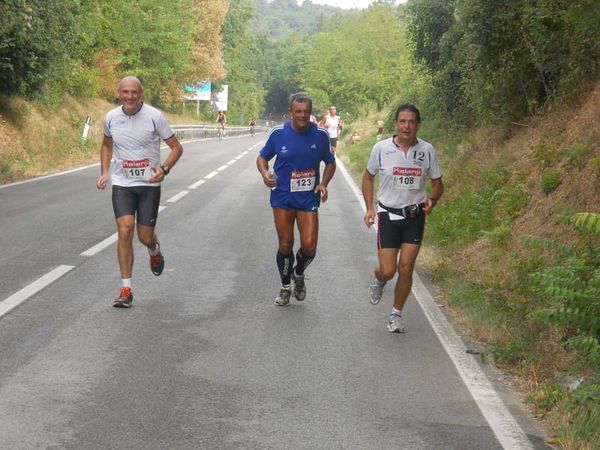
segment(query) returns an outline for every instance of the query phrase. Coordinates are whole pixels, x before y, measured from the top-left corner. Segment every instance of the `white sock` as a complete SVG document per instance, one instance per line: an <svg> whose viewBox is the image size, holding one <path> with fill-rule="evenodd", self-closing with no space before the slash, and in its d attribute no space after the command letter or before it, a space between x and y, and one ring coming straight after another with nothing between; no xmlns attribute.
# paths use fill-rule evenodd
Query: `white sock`
<svg viewBox="0 0 600 450"><path fill-rule="evenodd" d="M392 310L392 315L394 315L401 316L402 315L402 311L397 309L394 306Z"/></svg>
<svg viewBox="0 0 600 450"><path fill-rule="evenodd" d="M132 286L131 282L131 278L126 278L128 279L121 279L122 285L123 287L127 287L131 288Z"/></svg>
<svg viewBox="0 0 600 450"><path fill-rule="evenodd" d="M385 286L386 282L387 281L383 281L379 280L376 276L374 279L376 283L380 286Z"/></svg>
<svg viewBox="0 0 600 450"><path fill-rule="evenodd" d="M158 242L156 240L155 247L153 250L149 248L148 248L150 256L157 256L160 252L160 246Z"/></svg>

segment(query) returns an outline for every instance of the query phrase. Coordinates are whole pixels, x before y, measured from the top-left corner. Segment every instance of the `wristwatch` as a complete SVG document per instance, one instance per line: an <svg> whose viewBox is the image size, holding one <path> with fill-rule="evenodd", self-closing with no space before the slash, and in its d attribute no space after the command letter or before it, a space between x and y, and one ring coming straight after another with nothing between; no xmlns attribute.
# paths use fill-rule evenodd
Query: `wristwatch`
<svg viewBox="0 0 600 450"><path fill-rule="evenodd" d="M163 165L160 166L163 171L164 175L165 176L169 174L170 170L167 166Z"/></svg>

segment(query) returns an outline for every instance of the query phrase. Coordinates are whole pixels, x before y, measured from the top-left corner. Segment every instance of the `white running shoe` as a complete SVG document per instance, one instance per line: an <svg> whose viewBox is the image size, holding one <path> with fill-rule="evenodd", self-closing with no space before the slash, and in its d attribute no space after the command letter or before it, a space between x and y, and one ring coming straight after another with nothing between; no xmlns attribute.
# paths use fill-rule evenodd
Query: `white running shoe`
<svg viewBox="0 0 600 450"><path fill-rule="evenodd" d="M369 287L369 300L372 305L376 305L380 302L386 282L382 282L375 278L372 283Z"/></svg>
<svg viewBox="0 0 600 450"><path fill-rule="evenodd" d="M285 306L290 303L291 292L291 288L288 284L288 286L282 286L280 290L279 296L275 299L274 303L279 306Z"/></svg>
<svg viewBox="0 0 600 450"><path fill-rule="evenodd" d="M306 293L305 277L303 273L303 275L297 275L293 269L292 274L292 279L294 283L293 295L298 301L302 301L305 299Z"/></svg>
<svg viewBox="0 0 600 450"><path fill-rule="evenodd" d="M405 321L402 316L398 315L392 313L389 318L389 320L387 326L388 331L393 332L400 333L404 333L405 331Z"/></svg>

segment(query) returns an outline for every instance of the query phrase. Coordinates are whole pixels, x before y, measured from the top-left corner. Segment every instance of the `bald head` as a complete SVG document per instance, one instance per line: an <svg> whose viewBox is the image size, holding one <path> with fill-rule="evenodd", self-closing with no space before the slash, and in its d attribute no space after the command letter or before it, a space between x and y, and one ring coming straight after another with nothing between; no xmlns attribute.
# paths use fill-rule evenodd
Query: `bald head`
<svg viewBox="0 0 600 450"><path fill-rule="evenodd" d="M122 103L124 112L131 115L135 114L140 110L141 106L143 91L143 87L139 79L133 76L127 76L120 81L118 85L118 97Z"/></svg>
<svg viewBox="0 0 600 450"><path fill-rule="evenodd" d="M135 86L141 92L143 92L143 87L140 81L137 77L133 76L127 76L120 80L120 81L118 85L118 90L120 91L121 90L123 86Z"/></svg>

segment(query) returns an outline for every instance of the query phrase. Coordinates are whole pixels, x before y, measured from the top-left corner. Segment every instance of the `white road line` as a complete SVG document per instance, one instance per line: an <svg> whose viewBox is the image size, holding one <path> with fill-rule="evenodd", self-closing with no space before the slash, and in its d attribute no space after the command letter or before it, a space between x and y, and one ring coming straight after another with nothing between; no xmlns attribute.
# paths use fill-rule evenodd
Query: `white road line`
<svg viewBox="0 0 600 450"><path fill-rule="evenodd" d="M210 179L217 175L219 173L216 171L214 171L204 177L206 179Z"/></svg>
<svg viewBox="0 0 600 450"><path fill-rule="evenodd" d="M450 325L415 271L413 275L413 283L412 294L417 300L442 345L450 357L463 381L467 387L489 425L505 450L522 450L533 449L531 442L508 410L490 382L472 356L466 353L466 347Z"/></svg>
<svg viewBox="0 0 600 450"><path fill-rule="evenodd" d="M65 265L61 265L56 268L11 296L0 302L0 317L1 317L20 304L64 275L74 268L74 266Z"/></svg>
<svg viewBox="0 0 600 450"><path fill-rule="evenodd" d="M189 191L185 190L183 190L166 201L170 203L175 203L186 195L189 194Z"/></svg>
<svg viewBox="0 0 600 450"><path fill-rule="evenodd" d="M245 155L249 153L248 149L247 151L246 149L243 153L242 151L242 155Z"/></svg>
<svg viewBox="0 0 600 450"><path fill-rule="evenodd" d="M245 155L243 154L238 155L235 159L238 160L244 157Z"/></svg>
<svg viewBox="0 0 600 450"><path fill-rule="evenodd" d="M167 206L161 206L163 205L159 206L159 210L158 211L159 213L163 211L163 210L167 208Z"/></svg>
<svg viewBox="0 0 600 450"><path fill-rule="evenodd" d="M445 350L449 356L466 386L492 430L505 450L525 450L534 449L526 435L505 405L484 373L472 356L466 353L466 348L449 323L415 271L414 273L412 293L420 306ZM363 211L367 212L362 194L341 160L337 158L336 162L344 177L358 199ZM371 228L373 232L377 230L376 226Z"/></svg>
<svg viewBox="0 0 600 450"><path fill-rule="evenodd" d="M216 169L218 172L219 170L219 172L224 170L228 168L228 166L226 165L224 165Z"/></svg>
<svg viewBox="0 0 600 450"><path fill-rule="evenodd" d="M208 180L202 179L189 186L188 189L195 189L206 182Z"/></svg>
<svg viewBox="0 0 600 450"><path fill-rule="evenodd" d="M80 256L84 256L88 257L93 256L112 244L112 243L116 242L118 238L118 234L114 232L114 234L110 236L94 246L83 252Z"/></svg>
<svg viewBox="0 0 600 450"><path fill-rule="evenodd" d="M43 176L33 178L25 180L0 185L0 189L32 182L46 179L63 175L83 170L100 165L100 163L93 164L64 171Z"/></svg>
<svg viewBox="0 0 600 450"><path fill-rule="evenodd" d="M237 160L235 159L232 160L227 163L228 166L233 164L237 162Z"/></svg>

